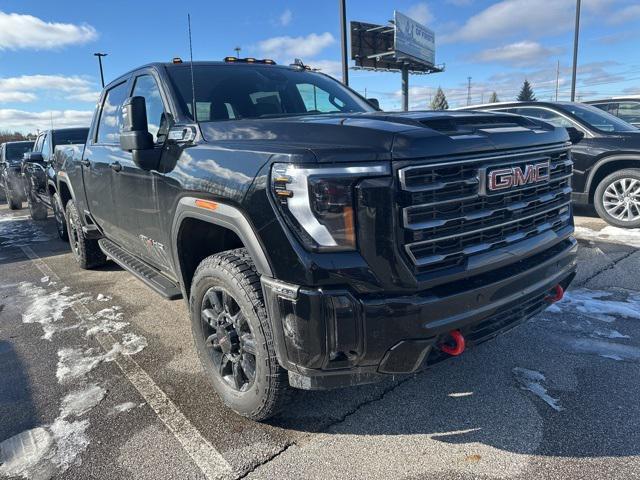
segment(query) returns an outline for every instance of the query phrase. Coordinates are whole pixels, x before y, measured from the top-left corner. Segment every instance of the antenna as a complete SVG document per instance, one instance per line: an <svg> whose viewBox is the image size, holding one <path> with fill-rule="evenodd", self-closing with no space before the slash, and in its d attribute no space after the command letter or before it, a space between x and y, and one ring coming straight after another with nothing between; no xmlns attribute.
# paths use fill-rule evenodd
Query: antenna
<svg viewBox="0 0 640 480"><path fill-rule="evenodd" d="M196 103L195 86L193 64L192 41L191 27L190 14L188 14L188 34L189 38L190 60L191 79L192 89L192 110L194 119L197 124L198 121L197 116Z"/></svg>

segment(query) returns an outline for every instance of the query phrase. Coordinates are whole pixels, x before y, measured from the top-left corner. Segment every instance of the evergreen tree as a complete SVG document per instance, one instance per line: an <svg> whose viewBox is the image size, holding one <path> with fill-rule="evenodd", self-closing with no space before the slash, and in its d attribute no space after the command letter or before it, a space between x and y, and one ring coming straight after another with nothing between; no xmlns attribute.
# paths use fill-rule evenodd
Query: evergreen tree
<svg viewBox="0 0 640 480"><path fill-rule="evenodd" d="M500 102L500 101L496 92L494 91L493 91L489 98L489 103L496 103Z"/></svg>
<svg viewBox="0 0 640 480"><path fill-rule="evenodd" d="M525 79L521 90L517 98L518 101L535 101L537 100L535 96L532 88L529 82Z"/></svg>
<svg viewBox="0 0 640 480"><path fill-rule="evenodd" d="M436 94L433 99L430 106L432 110L445 110L450 109L445 95L441 87L438 87Z"/></svg>

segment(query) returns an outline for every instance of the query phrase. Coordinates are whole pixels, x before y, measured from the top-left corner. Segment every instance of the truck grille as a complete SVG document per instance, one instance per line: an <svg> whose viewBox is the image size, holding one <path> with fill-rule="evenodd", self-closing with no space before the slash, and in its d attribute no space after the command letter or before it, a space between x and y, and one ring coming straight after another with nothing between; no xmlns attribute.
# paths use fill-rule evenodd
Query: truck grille
<svg viewBox="0 0 640 480"><path fill-rule="evenodd" d="M474 256L493 251L551 231L557 232L571 224L570 210L572 161L567 147L556 147L480 158L464 159L427 165L410 166L399 169L400 194L398 198L398 208L401 225L401 243L417 275L452 268L464 269ZM530 184L496 193L483 194L485 180L482 171L492 167L514 167L549 161L549 181Z"/></svg>

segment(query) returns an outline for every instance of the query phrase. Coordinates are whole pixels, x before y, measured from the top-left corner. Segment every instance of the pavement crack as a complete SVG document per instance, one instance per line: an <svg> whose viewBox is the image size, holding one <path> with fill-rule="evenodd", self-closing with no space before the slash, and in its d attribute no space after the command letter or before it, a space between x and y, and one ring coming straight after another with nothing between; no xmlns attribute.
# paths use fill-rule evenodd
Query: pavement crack
<svg viewBox="0 0 640 480"><path fill-rule="evenodd" d="M614 268L621 262L628 258L637 252L635 249L620 258L611 262L611 263L607 265L601 270L588 277L578 284L578 286L582 287L595 278L601 274Z"/></svg>
<svg viewBox="0 0 640 480"><path fill-rule="evenodd" d="M292 442L287 444L282 448L278 451L266 459L258 463L250 469L248 470L240 476L236 477L236 480L240 480L247 477L261 467L267 464L287 451L291 447L296 445L296 442Z"/></svg>

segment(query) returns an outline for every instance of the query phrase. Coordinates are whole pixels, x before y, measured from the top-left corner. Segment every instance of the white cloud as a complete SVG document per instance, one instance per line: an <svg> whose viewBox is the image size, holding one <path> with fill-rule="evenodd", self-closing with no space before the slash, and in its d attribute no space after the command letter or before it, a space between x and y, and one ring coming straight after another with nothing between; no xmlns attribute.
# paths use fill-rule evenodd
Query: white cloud
<svg viewBox="0 0 640 480"><path fill-rule="evenodd" d="M51 128L51 124L53 123L54 128L73 127L87 127L90 123L94 111L76 110L54 110L48 111L32 112L14 109L0 109L0 124L5 129L13 131L20 131L26 133Z"/></svg>
<svg viewBox="0 0 640 480"><path fill-rule="evenodd" d="M330 60L313 60L308 62L310 67L314 69L317 69L321 72L339 79L341 78L342 68L342 64L340 61Z"/></svg>
<svg viewBox="0 0 640 480"><path fill-rule="evenodd" d="M42 50L53 49L74 44L82 44L97 39L97 31L91 25L78 25L67 23L59 23L47 22L34 16L0 11L0 50L8 50L29 49Z"/></svg>
<svg viewBox="0 0 640 480"><path fill-rule="evenodd" d="M286 9L279 17L279 24L282 26L286 26L290 24L293 18L293 14L291 10L290 9Z"/></svg>
<svg viewBox="0 0 640 480"><path fill-rule="evenodd" d="M329 46L335 43L335 39L331 33L327 32L320 34L312 33L306 36L297 37L283 36L270 38L259 42L258 48L265 57L272 58L281 59L289 61L295 58L300 58L304 60L313 57Z"/></svg>
<svg viewBox="0 0 640 480"><path fill-rule="evenodd" d="M406 11L406 15L420 23L424 25L429 25L434 19L434 17L428 6L425 2L421 2L412 6Z"/></svg>
<svg viewBox="0 0 640 480"><path fill-rule="evenodd" d="M473 0L446 0L446 3L459 7L470 6L473 2Z"/></svg>
<svg viewBox="0 0 640 480"><path fill-rule="evenodd" d="M99 100L100 91L87 91L81 93L73 94L67 97L67 98L71 100L75 100L83 102L88 102L95 103Z"/></svg>
<svg viewBox="0 0 640 480"><path fill-rule="evenodd" d="M480 52L473 56L473 60L481 62L494 62L517 66L535 65L551 56L561 53L563 49L545 47L538 42L528 41L522 41L495 48L487 49Z"/></svg>
<svg viewBox="0 0 640 480"><path fill-rule="evenodd" d="M18 103L27 103L33 101L37 98L35 94L21 91L0 91L0 103L7 103L11 102Z"/></svg>
<svg viewBox="0 0 640 480"><path fill-rule="evenodd" d="M612 13L607 22L613 25L617 25L631 21L640 19L640 4L636 4L634 5L630 5Z"/></svg>
<svg viewBox="0 0 640 480"><path fill-rule="evenodd" d="M539 37L545 35L555 34L573 28L574 23L576 2L572 0L502 0L490 6L468 19L463 26L453 32L440 37L440 41L444 43L458 41L476 41L480 40L502 38L510 36L526 34L530 37ZM612 0L584 0L584 12L597 12L604 11L605 7L611 4Z"/></svg>

